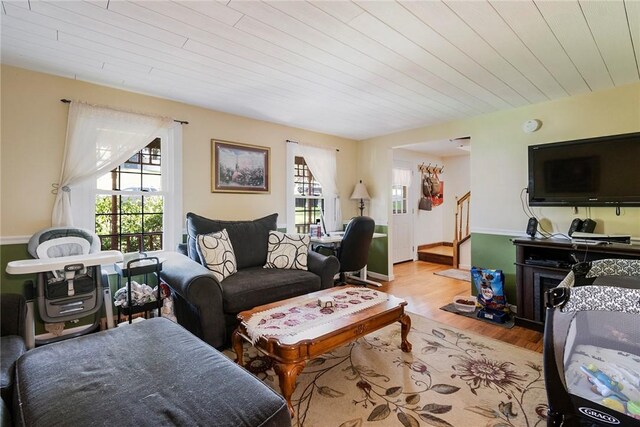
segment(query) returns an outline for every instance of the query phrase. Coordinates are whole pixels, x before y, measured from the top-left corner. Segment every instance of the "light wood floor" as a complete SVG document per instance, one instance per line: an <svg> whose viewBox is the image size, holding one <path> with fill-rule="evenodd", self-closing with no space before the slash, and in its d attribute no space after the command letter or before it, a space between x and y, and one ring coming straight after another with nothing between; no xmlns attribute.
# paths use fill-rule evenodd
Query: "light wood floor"
<svg viewBox="0 0 640 427"><path fill-rule="evenodd" d="M432 274L435 272L445 270L452 267L421 261L414 261L394 265L394 282L384 282L381 290L402 298L408 301L407 311L412 312L451 326L483 335L538 352L542 352L542 334L538 332L517 326L510 329L469 318L440 310L439 308L451 302L456 295L465 294L470 295L470 283Z"/></svg>

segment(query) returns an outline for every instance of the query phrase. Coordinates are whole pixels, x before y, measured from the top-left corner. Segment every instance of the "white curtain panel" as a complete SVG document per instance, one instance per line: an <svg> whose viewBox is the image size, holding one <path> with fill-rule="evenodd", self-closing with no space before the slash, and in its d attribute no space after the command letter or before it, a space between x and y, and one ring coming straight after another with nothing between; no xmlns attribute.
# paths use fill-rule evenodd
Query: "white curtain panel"
<svg viewBox="0 0 640 427"><path fill-rule="evenodd" d="M92 179L111 170L125 161L152 141L160 130L171 127L174 123L171 118L150 116L76 102L71 102L69 110L66 141L60 181L57 185L57 193L52 214L52 226L73 226L71 198L71 192L74 186L88 179Z"/></svg>
<svg viewBox="0 0 640 427"><path fill-rule="evenodd" d="M342 215L341 211L338 187L336 150L333 148L326 148L298 143L298 153L304 158L307 165L312 174L322 187L324 197L333 200L333 212L325 212L324 217L326 229L330 231L336 230L342 224Z"/></svg>

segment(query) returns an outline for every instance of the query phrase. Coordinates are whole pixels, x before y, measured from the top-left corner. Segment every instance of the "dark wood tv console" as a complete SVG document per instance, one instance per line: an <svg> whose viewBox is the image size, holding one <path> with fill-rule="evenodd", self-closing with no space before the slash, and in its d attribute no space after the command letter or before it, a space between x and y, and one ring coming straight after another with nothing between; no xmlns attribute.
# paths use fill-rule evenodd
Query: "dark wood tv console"
<svg viewBox="0 0 640 427"><path fill-rule="evenodd" d="M576 243L565 239L533 239L523 238L513 240L516 250L516 275L517 309L516 324L530 328L542 331L544 326L544 292L548 289L556 286L567 274L570 270L570 266L575 262L572 255L580 261L590 261L599 259L610 258L640 259L640 244L605 243L595 244Z"/></svg>

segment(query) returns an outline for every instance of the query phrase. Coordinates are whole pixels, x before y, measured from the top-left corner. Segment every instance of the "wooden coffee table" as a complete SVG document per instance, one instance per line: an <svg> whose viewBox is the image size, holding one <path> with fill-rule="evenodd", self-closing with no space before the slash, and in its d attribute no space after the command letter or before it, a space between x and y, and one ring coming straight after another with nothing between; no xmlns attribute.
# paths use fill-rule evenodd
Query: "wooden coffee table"
<svg viewBox="0 0 640 427"><path fill-rule="evenodd" d="M294 412L291 402L291 397L295 389L297 376L303 369L307 361L395 322L401 322L401 350L410 353L412 346L407 339L411 324L410 318L405 312L406 301L388 294L388 300L363 310L334 320L330 322L295 335L267 336L260 336L254 346L274 361L274 369L278 376L281 390L292 416ZM232 343L238 365L243 365L243 340L251 341L246 329L248 320L256 313L294 303L309 302L309 299L324 296L339 289L347 290L352 287L332 288L301 296L261 306L238 314L239 324L232 337Z"/></svg>

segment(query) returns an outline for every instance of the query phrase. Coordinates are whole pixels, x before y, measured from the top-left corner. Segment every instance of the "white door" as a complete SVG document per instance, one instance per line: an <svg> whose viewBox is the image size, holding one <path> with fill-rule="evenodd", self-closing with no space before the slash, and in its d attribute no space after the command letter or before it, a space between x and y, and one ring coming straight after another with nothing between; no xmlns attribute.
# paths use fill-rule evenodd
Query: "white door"
<svg viewBox="0 0 640 427"><path fill-rule="evenodd" d="M393 263L414 260L413 220L415 209L411 194L411 179L412 171L410 163L406 162L394 161L392 185L392 239Z"/></svg>

